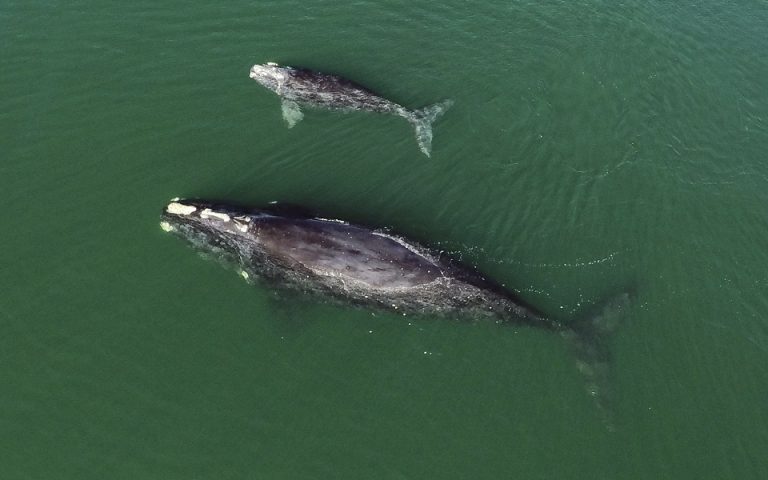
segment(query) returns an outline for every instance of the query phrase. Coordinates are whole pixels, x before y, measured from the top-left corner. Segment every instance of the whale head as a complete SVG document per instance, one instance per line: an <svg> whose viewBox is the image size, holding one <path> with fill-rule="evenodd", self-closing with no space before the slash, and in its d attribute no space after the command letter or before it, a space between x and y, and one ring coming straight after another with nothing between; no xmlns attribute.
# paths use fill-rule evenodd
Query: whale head
<svg viewBox="0 0 768 480"><path fill-rule="evenodd" d="M244 250L253 242L246 240L253 237L252 224L256 212L230 205L225 206L214 203L182 199L174 199L165 206L162 213L160 225L163 230L181 238L203 253L213 255L226 263L238 263L240 259L248 256L248 252Z"/></svg>
<svg viewBox="0 0 768 480"><path fill-rule="evenodd" d="M288 78L288 73L289 67L282 67L272 61L264 64L256 64L251 68L249 76L256 81L267 88L274 91Z"/></svg>

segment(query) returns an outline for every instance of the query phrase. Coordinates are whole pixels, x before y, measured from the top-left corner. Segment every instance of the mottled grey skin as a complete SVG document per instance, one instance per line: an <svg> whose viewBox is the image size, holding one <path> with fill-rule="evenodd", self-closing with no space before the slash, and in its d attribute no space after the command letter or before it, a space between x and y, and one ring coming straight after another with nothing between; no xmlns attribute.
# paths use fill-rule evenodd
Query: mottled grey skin
<svg viewBox="0 0 768 480"><path fill-rule="evenodd" d="M397 104L381 97L370 90L351 81L338 76L327 74L306 69L283 66L269 63L264 65L254 65L250 72L250 77L286 100L308 105L334 110L362 110L380 113L397 114L403 116L408 116L408 110Z"/></svg>
<svg viewBox="0 0 768 480"><path fill-rule="evenodd" d="M511 321L553 329L562 329L559 323L549 320L502 288L470 269L441 259L424 247L387 233L335 220L310 217L281 215L262 210L253 210L189 200L176 200L168 205L163 213L163 227L177 234L202 250L212 252L236 265L249 278L260 278L280 287L324 295L349 302L408 313L431 314L453 314L472 317L488 317L501 321Z"/></svg>
<svg viewBox="0 0 768 480"><path fill-rule="evenodd" d="M283 117L291 128L304 117L300 110L300 106L307 106L332 110L351 111L365 111L402 116L414 126L419 147L425 155L430 156L431 152L432 131L431 124L453 103L449 100L418 110L410 110L398 104L383 98L366 88L342 77L306 69L283 66L271 62L261 65L254 65L250 71L250 77L282 98Z"/></svg>

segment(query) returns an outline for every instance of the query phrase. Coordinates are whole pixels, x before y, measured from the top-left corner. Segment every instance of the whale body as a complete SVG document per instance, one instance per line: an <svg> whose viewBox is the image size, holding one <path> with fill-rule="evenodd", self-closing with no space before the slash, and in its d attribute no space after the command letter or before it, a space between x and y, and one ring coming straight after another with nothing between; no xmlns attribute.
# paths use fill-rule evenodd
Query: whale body
<svg viewBox="0 0 768 480"><path fill-rule="evenodd" d="M187 200L174 200L164 209L162 222L165 228L187 240L200 250L214 253L226 263L232 263L248 278L264 280L273 287L314 293L360 305L415 314L456 315L470 317L486 317L502 321L512 321L553 329L563 328L560 324L549 319L476 271L440 258L432 251L416 243L380 230L374 230L342 221L294 214L286 215L266 210L254 210L227 205Z"/></svg>
<svg viewBox="0 0 768 480"><path fill-rule="evenodd" d="M452 105L452 101L448 100L417 110L410 110L396 103L381 97L370 90L347 79L338 76L301 68L282 66L272 62L254 65L250 71L250 77L281 97L283 117L290 128L304 117L300 109L301 105L332 110L353 111L357 110L396 115L403 117L413 125L420 149L427 156L431 155L432 123Z"/></svg>
<svg viewBox="0 0 768 480"><path fill-rule="evenodd" d="M616 326L616 320L629 303L629 295L623 292L580 321L564 323L549 317L472 268L443 258L432 250L399 236L342 221L301 214L285 214L273 209L254 209L206 201L174 199L163 209L160 227L189 242L193 247L235 267L248 280L259 280L273 287L342 301L361 306L420 315L434 315L476 319L490 319L501 324L524 325L552 331L567 339L576 356L579 369L587 380L588 391L605 413L609 358L605 337Z"/></svg>

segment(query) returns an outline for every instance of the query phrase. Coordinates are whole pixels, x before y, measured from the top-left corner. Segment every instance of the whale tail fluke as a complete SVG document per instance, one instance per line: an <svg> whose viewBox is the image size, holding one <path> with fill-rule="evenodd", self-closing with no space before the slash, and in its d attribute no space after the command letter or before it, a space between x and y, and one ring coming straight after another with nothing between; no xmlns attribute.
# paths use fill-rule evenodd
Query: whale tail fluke
<svg viewBox="0 0 768 480"><path fill-rule="evenodd" d="M449 99L418 110L412 111L407 118L415 128L415 134L419 147L424 154L429 157L431 153L431 146L433 134L432 131L432 124L449 108L453 105L453 101Z"/></svg>
<svg viewBox="0 0 768 480"><path fill-rule="evenodd" d="M625 315L631 302L631 293L625 292L611 298L574 322L569 329L562 331L562 335L568 340L576 358L578 368L585 379L588 393L596 402L607 428L612 431L615 429L612 419L610 380L611 355L608 343L612 334Z"/></svg>

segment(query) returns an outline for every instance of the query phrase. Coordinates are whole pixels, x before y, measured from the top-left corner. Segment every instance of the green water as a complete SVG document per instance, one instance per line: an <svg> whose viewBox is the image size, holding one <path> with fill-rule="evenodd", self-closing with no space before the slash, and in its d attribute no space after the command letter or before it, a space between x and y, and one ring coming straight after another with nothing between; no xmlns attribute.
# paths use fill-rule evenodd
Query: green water
<svg viewBox="0 0 768 480"><path fill-rule="evenodd" d="M47 2L6 0L0 6L0 464L1 479L314 479L335 478L428 479L768 479L768 129L768 4L764 1L695 2L413 2L398 0L342 2ZM222 199L258 205L274 200L303 204L335 217L388 227L462 258L564 321L618 289L633 288L636 300L612 341L615 433L606 430L561 338L544 332L343 308L296 299L281 299L198 256L158 228L160 209L174 196ZM456 103L436 125L432 159L420 154L408 123L397 117L310 111L294 129L285 128L277 98L248 78L250 65L270 60L343 74L412 109L449 98Z"/></svg>

